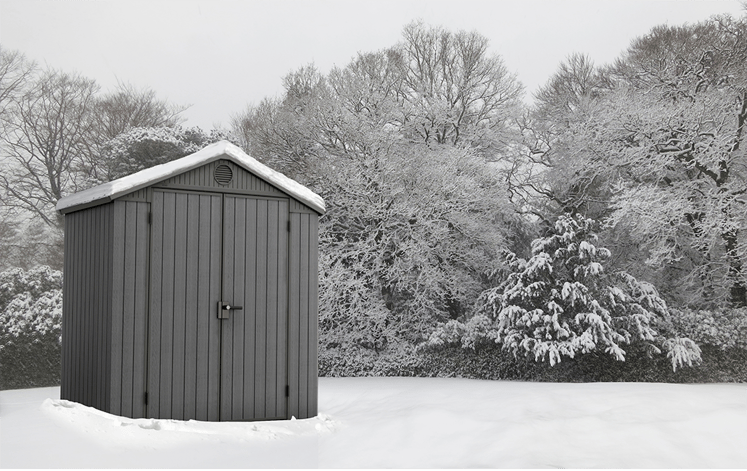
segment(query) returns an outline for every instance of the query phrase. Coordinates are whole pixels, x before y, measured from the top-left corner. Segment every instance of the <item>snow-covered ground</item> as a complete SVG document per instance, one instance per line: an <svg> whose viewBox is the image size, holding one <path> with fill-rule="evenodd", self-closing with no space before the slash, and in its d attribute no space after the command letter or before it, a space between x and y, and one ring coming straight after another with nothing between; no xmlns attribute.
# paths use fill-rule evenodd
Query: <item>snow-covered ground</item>
<svg viewBox="0 0 747 471"><path fill-rule="evenodd" d="M412 378L320 378L320 415L312 419L274 422L216 423L121 418L59 399L59 388L0 391L0 467L102 467L193 468L382 467L417 468L471 467L510 468L747 468L747 384L692 385L615 383L563 384Z"/></svg>

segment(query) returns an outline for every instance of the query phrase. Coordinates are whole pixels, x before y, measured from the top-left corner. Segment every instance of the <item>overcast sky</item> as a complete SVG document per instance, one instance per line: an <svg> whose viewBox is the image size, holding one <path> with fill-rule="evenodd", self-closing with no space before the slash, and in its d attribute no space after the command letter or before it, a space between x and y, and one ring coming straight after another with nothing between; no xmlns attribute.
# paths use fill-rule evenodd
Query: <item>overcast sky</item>
<svg viewBox="0 0 747 471"><path fill-rule="evenodd" d="M635 39L658 24L676 25L696 22L724 12L738 17L746 13L738 0L304 0L0 0L0 43L3 47L19 50L40 64L95 78L105 91L113 88L117 80L155 89L159 96L176 103L193 105L185 112L186 126L199 126L206 130L222 125L228 127L231 116L266 97L282 93L281 78L290 71L312 62L325 74L333 66L343 67L359 52L376 51L398 43L403 26L419 18L427 24L454 30L475 30L489 38L492 52L502 56L508 68L516 73L530 94L547 81L562 60L575 51L588 54L597 64L609 63Z"/></svg>

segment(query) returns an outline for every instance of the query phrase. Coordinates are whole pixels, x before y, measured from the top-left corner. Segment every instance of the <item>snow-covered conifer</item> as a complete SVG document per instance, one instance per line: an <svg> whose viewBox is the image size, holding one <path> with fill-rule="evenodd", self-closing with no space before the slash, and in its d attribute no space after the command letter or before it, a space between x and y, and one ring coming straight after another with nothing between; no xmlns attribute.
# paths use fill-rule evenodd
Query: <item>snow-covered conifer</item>
<svg viewBox="0 0 747 471"><path fill-rule="evenodd" d="M582 216L560 216L549 235L532 241L532 257L527 260L511 257L512 272L502 284L483 293L478 301L477 314L466 324L441 326L430 338L429 344L435 346L451 341L455 333L460 333L461 345L474 347L476 338L492 339L514 354L534 355L535 360L549 361L552 366L564 358L602 350L623 362L626 354L624 346L636 342L645 342L649 347L649 351L660 352L659 345L666 350L674 368L700 360L700 349L690 339L663 339L655 329L658 322L667 322L669 317L667 305L651 284L638 280L624 272L606 273L604 266L610 255L609 250L596 246L597 238L593 231L596 222Z"/></svg>

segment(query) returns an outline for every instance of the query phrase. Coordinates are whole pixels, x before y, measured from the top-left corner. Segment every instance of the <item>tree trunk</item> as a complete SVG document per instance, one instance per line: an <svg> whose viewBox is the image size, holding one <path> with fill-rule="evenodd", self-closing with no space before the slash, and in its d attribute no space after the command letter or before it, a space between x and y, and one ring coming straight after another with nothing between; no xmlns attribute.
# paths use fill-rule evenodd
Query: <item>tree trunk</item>
<svg viewBox="0 0 747 471"><path fill-rule="evenodd" d="M721 234L725 244L726 254L729 264L729 278L732 284L730 288L730 303L736 307L747 307L747 288L742 280L742 262L737 252L738 231L731 230Z"/></svg>

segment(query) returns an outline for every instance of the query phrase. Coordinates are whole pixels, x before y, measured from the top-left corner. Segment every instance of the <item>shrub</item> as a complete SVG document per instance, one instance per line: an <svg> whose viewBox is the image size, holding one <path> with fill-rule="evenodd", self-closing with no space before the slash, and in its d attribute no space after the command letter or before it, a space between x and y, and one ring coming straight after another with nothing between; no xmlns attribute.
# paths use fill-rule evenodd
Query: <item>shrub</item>
<svg viewBox="0 0 747 471"><path fill-rule="evenodd" d="M707 345L702 347L702 362L689 368L674 372L669 359L661 355L650 357L647 351L639 345L629 347L625 362L620 362L604 352L593 352L566 360L553 366L546 362L536 362L530 357L516 357L496 344L487 344L473 349L465 349L458 345L416 350L411 346L399 351L379 353L366 349L348 349L336 348L320 351L319 362L319 375L330 377L363 376L394 376L449 377L477 379L549 382L657 382L682 383L747 382L747 350L737 349L724 350Z"/></svg>
<svg viewBox="0 0 747 471"><path fill-rule="evenodd" d="M13 269L0 273L0 389L7 389L48 386L59 384L62 301L62 273L44 266L29 270Z"/></svg>
<svg viewBox="0 0 747 471"><path fill-rule="evenodd" d="M712 346L723 350L735 348L747 349L747 308L727 309L720 310L706 310L672 309L672 328L681 335L688 337L698 343Z"/></svg>

